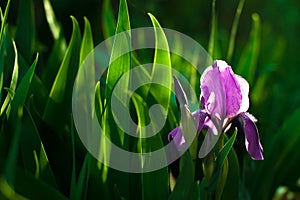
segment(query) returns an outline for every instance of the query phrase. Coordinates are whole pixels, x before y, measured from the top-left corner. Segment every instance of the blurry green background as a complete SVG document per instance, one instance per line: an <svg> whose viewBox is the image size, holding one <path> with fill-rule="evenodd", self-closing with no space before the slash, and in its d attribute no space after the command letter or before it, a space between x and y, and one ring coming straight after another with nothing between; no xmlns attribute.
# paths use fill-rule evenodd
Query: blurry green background
<svg viewBox="0 0 300 200"><path fill-rule="evenodd" d="M246 0L237 31L236 44L232 59L227 61L234 69L239 68L239 64L247 61L241 61L241 57L245 57L251 41L252 19L253 13L257 13L261 22L260 29L257 33L255 43L255 52L258 56L254 61L255 74L253 79L250 83L250 93L251 101L250 112L254 114L258 120L257 124L264 149L265 161L261 162L252 162L248 165L254 165L255 180L251 180L251 175L249 182L254 183L249 189L254 198L259 199L254 193L263 193L265 188L276 188L281 185L286 186L291 190L300 193L300 155L299 151L300 141L300 44L299 40L300 32L300 2L295 0L268 0L264 1L254 0ZM197 40L203 47L208 48L211 26L211 1L205 0L191 0L187 1L179 0L128 0L128 6L132 29L138 27L151 26L151 22L147 16L148 12L152 13L159 21L162 27L177 30ZM57 19L62 25L67 44L71 38L72 26L70 15L75 16L82 31L84 26L83 15L88 18L92 27L94 43L95 45L104 40L102 28L103 1L94 0L51 0ZM214 59L226 59L231 28L239 1L235 0L227 1L220 1L216 0L217 31L215 45ZM38 66L45 66L54 42L46 20L42 0L34 0L34 26L32 30L36 41L32 51L40 53ZM14 27L18 22L19 7L22 2L26 4L26 0L12 0L7 22ZM33 59L32 55L26 56L28 49L23 48L16 39L16 43L19 53L26 59L28 63L32 63ZM119 1L111 0L113 14L117 17ZM36 72L37 76L42 75L44 68L37 67ZM2 0L0 4L3 12L7 2ZM242 75L247 77L242 70L237 69ZM13 33L16 29L12 28L9 30ZM68 189L63 188L66 192Z"/></svg>

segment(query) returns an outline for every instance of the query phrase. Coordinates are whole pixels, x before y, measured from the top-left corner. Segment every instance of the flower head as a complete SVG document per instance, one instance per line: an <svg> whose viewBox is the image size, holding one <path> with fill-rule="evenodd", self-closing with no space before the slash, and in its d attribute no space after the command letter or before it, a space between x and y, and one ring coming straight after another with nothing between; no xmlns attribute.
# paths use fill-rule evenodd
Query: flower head
<svg viewBox="0 0 300 200"><path fill-rule="evenodd" d="M247 81L240 76L235 74L230 66L224 61L220 60L216 60L213 65L207 68L202 75L200 79L200 85L201 93L200 97L202 108L195 111L192 114L198 127L199 133L205 126L208 130L203 144L200 148L199 157L203 157L211 151L217 141L218 138L221 134L233 120L238 120L242 125L245 135L245 146L250 156L254 159L259 160L263 159L262 153L263 149L260 142L257 128L255 124L256 120L251 114L247 113L249 106L249 85ZM180 104L187 105L187 99L185 93L176 77L174 77L175 91ZM180 130L180 127L176 127L176 132L172 131L172 137L181 142L175 143L180 150L184 143L184 139Z"/></svg>

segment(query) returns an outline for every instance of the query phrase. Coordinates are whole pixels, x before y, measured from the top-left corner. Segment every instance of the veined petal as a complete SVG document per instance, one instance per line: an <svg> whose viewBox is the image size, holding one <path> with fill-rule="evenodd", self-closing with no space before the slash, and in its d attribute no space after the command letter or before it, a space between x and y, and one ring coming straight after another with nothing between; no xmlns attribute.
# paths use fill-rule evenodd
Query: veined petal
<svg viewBox="0 0 300 200"><path fill-rule="evenodd" d="M261 143L260 144L259 134L256 126L254 122L256 120L255 119L251 114L247 113L242 113L238 116L241 120L243 125L245 136L245 145L248 152L252 159L257 160L263 160L264 158L262 152L263 154L263 149Z"/></svg>
<svg viewBox="0 0 300 200"><path fill-rule="evenodd" d="M177 127L171 131L168 135L168 140L171 141L173 139L174 142L178 151L182 151L184 149L182 148L188 149L188 147L182 133L180 126Z"/></svg>
<svg viewBox="0 0 300 200"><path fill-rule="evenodd" d="M242 98L242 99L239 111L238 113L247 112L247 111L249 108L249 96L248 98L249 92L249 85L247 81L242 77L238 75L235 74L235 78L237 81L240 87Z"/></svg>
<svg viewBox="0 0 300 200"><path fill-rule="evenodd" d="M178 99L180 105L188 105L188 101L185 93L178 79L174 76L173 78L174 78L175 91L177 99Z"/></svg>
<svg viewBox="0 0 300 200"><path fill-rule="evenodd" d="M222 77L220 76L220 72L217 67L216 69L214 66L209 66L203 73L200 80L201 84L200 89L201 87L201 94L200 98L201 100L202 106L212 118L219 118L223 120L225 119L226 115L226 95L224 85L222 81Z"/></svg>
<svg viewBox="0 0 300 200"><path fill-rule="evenodd" d="M242 84L241 86L240 81L243 85L245 83L241 80L242 78L237 79L236 76L232 70L231 66L230 66L224 61L215 61L214 65L218 68L220 72L220 76L222 77L222 82L224 85L226 97L226 117L234 117L239 114L240 109L242 105L243 96L242 93ZM248 98L248 93L246 97L245 95L244 98Z"/></svg>

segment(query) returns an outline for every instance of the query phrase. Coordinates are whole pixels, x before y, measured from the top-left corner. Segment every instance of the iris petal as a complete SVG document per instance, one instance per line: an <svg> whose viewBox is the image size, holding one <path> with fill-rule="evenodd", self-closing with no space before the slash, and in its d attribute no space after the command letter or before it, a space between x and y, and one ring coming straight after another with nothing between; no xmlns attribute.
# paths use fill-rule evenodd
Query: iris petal
<svg viewBox="0 0 300 200"><path fill-rule="evenodd" d="M200 80L201 84L201 94L200 98L201 98L202 107L204 108L214 121L218 121L216 124L221 127L226 116L226 95L224 85L222 82L222 78L219 71L216 67L211 66L206 69L202 75ZM218 130L222 129L218 126Z"/></svg>
<svg viewBox="0 0 300 200"><path fill-rule="evenodd" d="M208 116L208 114L202 110L200 109L196 110L196 111L192 113L193 118L194 117L196 124L198 127L198 134L201 131L204 125L205 121Z"/></svg>
<svg viewBox="0 0 300 200"><path fill-rule="evenodd" d="M187 145L182 133L180 126L177 127L171 131L168 135L168 139L170 142L172 138L178 151L182 151L184 149L182 148L188 149Z"/></svg>
<svg viewBox="0 0 300 200"><path fill-rule="evenodd" d="M205 124L206 127L208 127L208 130L206 134L203 142L200 148L198 156L199 158L203 158L213 149L216 144L218 140L220 135L219 136L218 131L216 127L211 120L207 118Z"/></svg>
<svg viewBox="0 0 300 200"><path fill-rule="evenodd" d="M242 122L244 130L245 136L245 142L246 148L250 156L255 160L263 160L264 158L262 152L263 154L263 150L262 146L260 142L259 135L257 128L254 122L257 120L254 117L248 113L241 113L239 116L239 117Z"/></svg>
<svg viewBox="0 0 300 200"><path fill-rule="evenodd" d="M174 78L175 91L177 99L178 99L180 105L187 105L188 103L188 101L185 93L178 79L174 76L173 78Z"/></svg>

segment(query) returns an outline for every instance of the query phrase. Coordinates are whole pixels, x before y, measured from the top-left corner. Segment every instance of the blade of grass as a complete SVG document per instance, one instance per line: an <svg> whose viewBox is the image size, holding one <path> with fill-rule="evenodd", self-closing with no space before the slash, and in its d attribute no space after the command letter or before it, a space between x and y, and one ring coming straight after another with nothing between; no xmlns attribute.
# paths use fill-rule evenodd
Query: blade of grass
<svg viewBox="0 0 300 200"><path fill-rule="evenodd" d="M1 13L1 23L0 38L0 44L2 44L2 41L4 33L5 26L7 19L10 6L10 4L11 0L8 0L7 3L4 14L4 16L2 16L2 10Z"/></svg>
<svg viewBox="0 0 300 200"><path fill-rule="evenodd" d="M237 8L236 11L232 27L229 42L227 56L227 60L229 63L231 59L234 51L235 45L236 35L239 22L240 17L245 3L245 0L239 0L239 3Z"/></svg>
<svg viewBox="0 0 300 200"><path fill-rule="evenodd" d="M228 156L228 162L229 166L226 183L222 194L222 199L226 200L237 199L238 199L239 194L240 176L240 169L238 159L234 149L232 148L229 153Z"/></svg>
<svg viewBox="0 0 300 200"><path fill-rule="evenodd" d="M112 49L110 62L109 67L107 74L107 76L106 85L107 85L105 93L106 100L110 99L111 97L111 91L113 90L114 86L121 76L125 73L130 70L130 53L127 53L119 58L115 57L121 54L118 52L130 52L131 48L130 34L128 31L128 34L123 35L119 37L115 37L115 38ZM130 30L130 23L128 10L126 0L120 0L119 12L117 26L115 33L116 34L121 33L121 32ZM124 85L125 89L128 85ZM119 98L123 99L123 96ZM129 77L128 79L127 83L128 81L129 83ZM124 96L125 99L127 97L125 96Z"/></svg>
<svg viewBox="0 0 300 200"><path fill-rule="evenodd" d="M236 70L237 73L240 74L246 78L250 84L250 85L254 85L255 74L257 66L258 58L260 49L260 45L261 41L260 42L261 30L261 22L260 17L257 13L253 13L255 14L252 14L252 27L249 41L243 52L241 56L238 64Z"/></svg>
<svg viewBox="0 0 300 200"><path fill-rule="evenodd" d="M51 187L42 181L35 178L32 174L25 170L17 166L14 166L16 170L15 171L16 174L15 179L14 190L21 195L26 197L27 198L31 199L35 199L54 200L52 199L59 200L66 200L68 199L64 196L57 190ZM6 161L2 159L0 159L0 169L4 166L5 166Z"/></svg>
<svg viewBox="0 0 300 200"><path fill-rule="evenodd" d="M161 136L158 134L150 138L142 138L147 133L144 133L142 127L147 124L147 117L145 114L148 110L146 102L142 98L142 97L137 94L133 94L132 99L134 105L137 113L138 121L138 128L137 132L140 136L138 140L137 150L141 155L141 162L142 168L145 164L141 153L148 153L163 147L164 146L162 140ZM167 199L168 195L168 171L167 167L162 168L162 169L152 172L145 173L141 173L140 177L142 198L144 200L158 199L159 198L163 199ZM156 184L152 183L156 182Z"/></svg>
<svg viewBox="0 0 300 200"><path fill-rule="evenodd" d="M153 63L153 67L151 77L152 80L157 83L158 82L164 85L166 87L159 87L155 85L151 85L150 89L151 93L158 103L164 107L167 114L168 111L170 99L171 92L170 88L172 87L173 78L172 80L171 60L169 47L167 39L165 35L161 26L157 20L152 14L148 13L151 19L154 28L155 38L155 50ZM164 73L161 72L157 66L159 64L164 65L169 70L164 70Z"/></svg>
<svg viewBox="0 0 300 200"><path fill-rule="evenodd" d="M211 13L212 11L212 15L211 19L212 19L211 26L210 39L209 37L208 51L209 55L214 59L214 47L215 39L217 24L216 19L215 8L216 0L212 0L212 8Z"/></svg>
<svg viewBox="0 0 300 200"><path fill-rule="evenodd" d="M16 44L18 48L19 52L19 54L23 57L26 62L27 63L31 63L32 57L34 52L35 44L35 36L36 30L35 32L34 17L34 9L33 0L22 0L20 1L19 2L19 6L17 22L17 28L15 38ZM27 69L21 69L21 71L27 71ZM19 73L22 74L24 73Z"/></svg>
<svg viewBox="0 0 300 200"><path fill-rule="evenodd" d="M115 34L116 26L115 18L111 7L111 3L110 0L105 0L103 1L102 16L102 26L104 37L104 38L108 38L114 35Z"/></svg>
<svg viewBox="0 0 300 200"><path fill-rule="evenodd" d="M44 146L39 135L39 132L36 125L34 120L29 110L26 106L23 118L23 130L27 130L21 135L20 142L20 148L24 166L24 168L34 174L36 179L39 179L44 181L48 184L57 189L58 187L52 170L49 162L48 157L45 151Z"/></svg>
<svg viewBox="0 0 300 200"><path fill-rule="evenodd" d="M58 40L61 30L61 26L56 19L52 6L49 0L43 0L43 2L46 18L51 31L52 35L55 40Z"/></svg>
<svg viewBox="0 0 300 200"><path fill-rule="evenodd" d="M9 90L10 90L7 95L3 103L1 109L0 114L1 116L4 112L7 106L8 106L7 111L7 116L9 115L10 107L10 105L9 104L14 97L15 90L17 86L18 76L19 67L18 64L18 54L16 46L14 41L13 40L13 44L15 56L14 66L12 76Z"/></svg>
<svg viewBox="0 0 300 200"><path fill-rule="evenodd" d="M218 183L219 178L222 172L222 168L223 166L226 161L228 155L233 146L234 142L236 138L237 132L237 128L231 137L226 143L220 151L217 157L216 161L216 165L215 170L211 179L211 181L208 189L211 193L214 190Z"/></svg>
<svg viewBox="0 0 300 200"><path fill-rule="evenodd" d="M84 24L85 24L84 28L84 32L82 40L81 48L80 53L80 64L82 64L84 60L93 49L94 48L93 41L91 26L87 18L85 16L84 19ZM91 69L94 69L94 67L91 67ZM94 63L90 63L93 64L95 64ZM92 61L93 62L93 58Z"/></svg>
<svg viewBox="0 0 300 200"><path fill-rule="evenodd" d="M33 63L30 67L27 72L22 79L17 89L13 101L12 99L11 108L11 114L13 114L13 112L18 112L18 109L24 105L25 103L28 92L31 82L38 60L38 53Z"/></svg>
<svg viewBox="0 0 300 200"><path fill-rule="evenodd" d="M71 103L70 105L72 94L72 89L79 65L80 49L81 39L81 35L79 27L77 22L75 18L71 17L73 24L73 30L71 39L68 48L54 82L52 86L50 94L44 111L43 118L48 124L54 126L52 127L57 127L62 126L68 117L71 109ZM58 116L57 113L61 113Z"/></svg>
<svg viewBox="0 0 300 200"><path fill-rule="evenodd" d="M294 153L298 151L300 142L300 134L299 136L300 128L299 122L300 116L300 108L297 108L284 122L272 139L269 144L264 153L266 158L264 162L258 163L257 168L253 176L250 192L252 199L271 199L278 186L292 182L296 183L299 176L299 165L300 159L299 154ZM276 175L276 179L274 178Z"/></svg>
<svg viewBox="0 0 300 200"><path fill-rule="evenodd" d="M173 191L169 197L170 200L191 199L191 196L192 198L194 187L194 179L195 171L193 161L191 157L189 152L185 152L181 157L180 164L180 170L178 178L177 178L175 187Z"/></svg>

